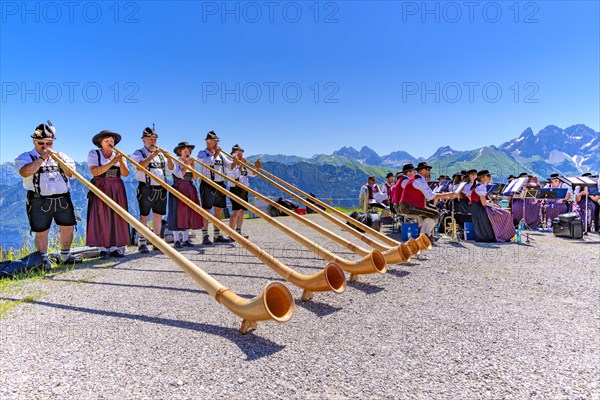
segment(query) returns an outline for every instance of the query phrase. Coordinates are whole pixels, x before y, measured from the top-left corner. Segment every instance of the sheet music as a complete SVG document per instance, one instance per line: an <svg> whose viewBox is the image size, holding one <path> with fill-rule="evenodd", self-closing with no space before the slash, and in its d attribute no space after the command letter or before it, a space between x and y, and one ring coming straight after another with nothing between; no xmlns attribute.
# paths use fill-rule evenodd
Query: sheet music
<svg viewBox="0 0 600 400"><path fill-rule="evenodd" d="M502 193L504 195L511 195L519 191L527 181L529 179L526 177L522 177L524 178L519 178L515 179L506 187Z"/></svg>
<svg viewBox="0 0 600 400"><path fill-rule="evenodd" d="M467 184L467 182L461 182L456 188L453 192L458 194L462 192L464 188Z"/></svg>

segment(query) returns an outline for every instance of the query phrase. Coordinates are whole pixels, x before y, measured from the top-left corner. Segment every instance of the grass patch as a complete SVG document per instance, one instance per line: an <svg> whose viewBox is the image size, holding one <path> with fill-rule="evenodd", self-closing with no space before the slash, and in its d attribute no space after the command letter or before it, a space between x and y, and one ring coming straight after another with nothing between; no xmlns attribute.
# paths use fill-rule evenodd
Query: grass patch
<svg viewBox="0 0 600 400"><path fill-rule="evenodd" d="M15 300L8 300L4 302L0 303L0 318L4 317L8 312L10 310L24 303L29 303L37 300L43 296L43 293L37 293L39 294L31 295L27 296L21 299Z"/></svg>
<svg viewBox="0 0 600 400"><path fill-rule="evenodd" d="M362 208L358 207L347 208L341 207L336 207L338 206L334 207L337 210L344 213L349 214L356 211L357 212L362 212Z"/></svg>

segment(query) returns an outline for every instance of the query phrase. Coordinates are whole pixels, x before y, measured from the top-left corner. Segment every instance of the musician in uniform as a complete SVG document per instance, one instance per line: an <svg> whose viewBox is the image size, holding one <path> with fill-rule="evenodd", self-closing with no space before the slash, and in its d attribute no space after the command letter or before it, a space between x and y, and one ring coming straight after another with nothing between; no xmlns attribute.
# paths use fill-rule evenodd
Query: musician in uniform
<svg viewBox="0 0 600 400"><path fill-rule="evenodd" d="M76 221L73 205L71 200L69 179L71 175L68 171L64 171L50 156L52 152L62 159L71 169L75 169L75 162L65 154L52 150L55 138L55 127L48 120L48 124L41 124L36 127L32 136L34 148L30 151L20 154L15 160L15 165L22 179L23 187L28 191L27 196L26 209L31 231L35 233L35 248L41 255L43 268L47 270L52 269L48 256L48 234L53 219L59 227L60 233L60 253L59 264L72 264L82 262L70 254L74 228Z"/></svg>
<svg viewBox="0 0 600 400"><path fill-rule="evenodd" d="M92 143L98 148L89 151L87 158L87 164L93 176L91 183L113 200L126 211L128 210L127 198L124 183L120 176L129 176L129 170L121 155L114 152L113 147L121 141L121 135L108 130L104 130L92 137ZM99 247L101 260L111 257L120 258L125 254L118 249L125 246L129 243L129 224L94 194L91 190L88 194L87 224L86 233L86 246Z"/></svg>
<svg viewBox="0 0 600 400"><path fill-rule="evenodd" d="M570 196L569 190L567 192L566 198L562 199L545 199L545 209L546 219L552 220L560 215L568 212L568 207L566 203L569 200ZM544 186L545 188L558 189L569 189L569 185L560 181L559 178L559 173L551 174L551 175L548 179L549 183ZM537 204L540 202L536 198L532 204Z"/></svg>
<svg viewBox="0 0 600 400"><path fill-rule="evenodd" d="M587 224L587 229L591 230L594 221L597 204L600 196L590 194L590 190L588 186L582 185L577 185L574 189L574 196L575 200L572 204L572 211L578 213L583 224ZM583 177L589 177L593 175L589 172L581 175Z"/></svg>
<svg viewBox="0 0 600 400"><path fill-rule="evenodd" d="M140 222L146 226L151 211L152 213L152 225L153 231L156 235L160 235L162 227L162 220L167 211L167 190L160 183L153 180L141 170L137 170L136 177L138 183L137 196L140 213ZM173 161L164 155L162 150L156 145L158 136L154 128L146 127L144 130L141 138L144 144L144 147L135 151L130 157L150 172L158 177L161 181L166 182L166 167L173 169ZM146 238L140 236L138 240L138 249L140 253L149 253ZM153 250L158 250L157 246L153 246Z"/></svg>
<svg viewBox="0 0 600 400"><path fill-rule="evenodd" d="M198 153L198 159L203 163L221 173L226 175L226 169L231 167L232 162L225 158L221 153L221 149L218 145L220 138L214 131L209 131L206 136L206 148ZM203 208L209 212L214 207L214 217L221 221L223 210L226 206L226 196L221 192L203 181L200 185L201 203ZM224 178L204 167L201 167L201 174L226 189ZM209 221L203 217L203 225L202 229L204 246L213 244L209 237L208 230ZM221 234L220 229L215 226L213 238L214 242L228 243L234 240L225 237Z"/></svg>
<svg viewBox="0 0 600 400"><path fill-rule="evenodd" d="M398 214L400 214L399 204L405 187L408 181L416 175L417 171L412 163L404 164L402 171L398 175L395 183L392 189L392 204Z"/></svg>
<svg viewBox="0 0 600 400"><path fill-rule="evenodd" d="M434 194L428 184L427 179L429 178L431 167L425 162L420 162L416 168L416 175L412 178L408 180L402 194L399 208L402 214L417 216L421 232L428 236L432 240L437 240L437 238L433 238L433 233L435 226L435 222L439 217L439 211L432 207L427 206L426 201L435 201L441 199L450 199L455 197L455 193Z"/></svg>
<svg viewBox="0 0 600 400"><path fill-rule="evenodd" d="M235 184L234 181L249 188L249 177L256 176L253 172L247 169L242 163L246 163L248 161L243 157L244 149L237 144L235 144L232 149L230 154L233 156L233 162L229 168L227 168L227 176L232 179L229 182L229 188L230 192L248 203L248 192ZM246 238L250 237L241 231L244 218L244 212L246 209L243 205L231 199L232 207L232 212L229 223L230 227L236 230L236 232ZM256 160L253 166L257 169L261 169L261 164L260 160Z"/></svg>
<svg viewBox="0 0 600 400"><path fill-rule="evenodd" d="M381 190L383 194L387 196L387 198L386 199L382 201L382 203L389 207L391 206L392 188L394 184L394 177L393 173L389 172L388 172L386 176L386 180L381 187Z"/></svg>
<svg viewBox="0 0 600 400"><path fill-rule="evenodd" d="M170 193L168 195L168 218L167 218L169 230L172 231L174 239L174 247L178 249L194 246L189 237L189 229L202 229L202 218L200 214L184 203L175 196ZM173 182L172 187L191 200L195 204L200 205L198 191L194 183L197 179L192 172L188 171L178 163L174 163L173 168L168 170L173 174ZM181 142L172 150L179 158L181 162L193 169L195 164L191 156L191 154L195 146L186 142Z"/></svg>
<svg viewBox="0 0 600 400"><path fill-rule="evenodd" d="M508 241L515 235L515 231L511 215L508 211L502 210L499 206L492 203L487 200L487 186L491 181L492 177L488 170L482 170L477 173L477 179L472 186L469 198L475 235L476 242L504 242Z"/></svg>
<svg viewBox="0 0 600 400"><path fill-rule="evenodd" d="M375 184L376 180L375 176L368 176L368 182L361 187L359 195L359 203L364 213L367 213L370 206L375 203L381 203L388 197L382 191L376 183Z"/></svg>

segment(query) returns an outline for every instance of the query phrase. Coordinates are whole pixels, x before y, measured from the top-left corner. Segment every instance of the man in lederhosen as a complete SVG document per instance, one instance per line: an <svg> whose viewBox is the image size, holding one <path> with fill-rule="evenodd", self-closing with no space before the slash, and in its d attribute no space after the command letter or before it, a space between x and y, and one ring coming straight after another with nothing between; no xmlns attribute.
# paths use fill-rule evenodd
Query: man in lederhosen
<svg viewBox="0 0 600 400"><path fill-rule="evenodd" d="M137 171L136 178L138 181L137 196L140 213L140 222L146 226L151 210L152 212L152 225L153 231L156 235L160 235L163 215L165 215L167 210L167 190L158 183L152 179L142 171ZM162 153L162 149L156 146L158 136L153 128L147 127L143 130L142 139L144 147L135 151L130 157L160 179L166 182L166 166L170 169L174 168L173 161ZM140 253L149 253L146 238L140 236L138 239L138 249ZM153 250L158 250L157 246L153 246Z"/></svg>
<svg viewBox="0 0 600 400"><path fill-rule="evenodd" d="M21 154L14 160L19 173L23 179L23 187L28 190L26 207L31 231L35 233L35 248L41 254L44 268L49 271L51 267L47 254L49 229L53 219L60 229L60 243L61 249L59 263L64 264L74 264L82 261L70 254L70 252L76 220L69 190L71 174L63 169L50 157L50 153L54 153L64 161L70 168L75 169L75 162L65 154L53 151L53 143L56 139L54 126L48 120L48 124L41 124L37 126L32 136L34 146L33 150Z"/></svg>
<svg viewBox="0 0 600 400"><path fill-rule="evenodd" d="M226 168L231 168L232 162L227 159L220 153L221 149L218 145L220 139L214 131L209 131L205 139L206 143L206 148L198 153L198 159L203 163L223 174L226 174ZM222 217L222 209L226 207L226 198L224 194L203 181L200 183L201 202L202 208L208 211L214 207L214 216L220 221ZM202 175L210 179L219 185L226 189L224 178L202 166L201 171ZM203 244L208 245L212 244L208 234L208 220L203 217L203 226L202 230L203 236ZM214 241L217 242L227 243L232 241L232 239L224 237L215 225L214 230Z"/></svg>

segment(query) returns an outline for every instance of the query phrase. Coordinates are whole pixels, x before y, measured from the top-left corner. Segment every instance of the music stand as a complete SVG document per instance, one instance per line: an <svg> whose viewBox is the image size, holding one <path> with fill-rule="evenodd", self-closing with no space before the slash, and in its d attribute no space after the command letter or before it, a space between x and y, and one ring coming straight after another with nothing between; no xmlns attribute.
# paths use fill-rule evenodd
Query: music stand
<svg viewBox="0 0 600 400"><path fill-rule="evenodd" d="M528 179L528 178L524 177L526 178L519 178L515 179L508 184L502 191L502 195L507 196L512 196L520 191L521 189Z"/></svg>
<svg viewBox="0 0 600 400"><path fill-rule="evenodd" d="M451 182L450 180L446 180L439 185L434 188L436 189L433 189L433 193L439 193L448 192L448 188Z"/></svg>
<svg viewBox="0 0 600 400"><path fill-rule="evenodd" d="M454 193L458 194L462 193L462 192L464 188L467 184L467 182L462 182L455 188Z"/></svg>
<svg viewBox="0 0 600 400"><path fill-rule="evenodd" d="M563 188L542 188L537 191L536 198L542 200L542 203L540 209L541 218L542 226L542 230L546 231L549 227L547 223L547 212L546 210L548 206L545 199L562 199L566 198L567 193L569 189Z"/></svg>

